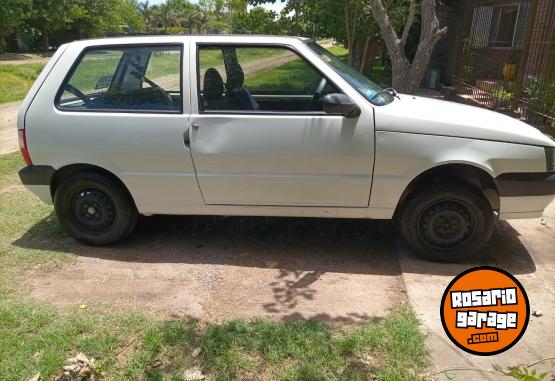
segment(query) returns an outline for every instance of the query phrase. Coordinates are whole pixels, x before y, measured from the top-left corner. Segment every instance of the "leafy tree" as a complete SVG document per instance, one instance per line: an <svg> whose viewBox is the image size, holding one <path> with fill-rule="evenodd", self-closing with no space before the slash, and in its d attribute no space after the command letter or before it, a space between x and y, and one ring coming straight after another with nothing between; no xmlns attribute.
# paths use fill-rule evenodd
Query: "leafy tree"
<svg viewBox="0 0 555 381"><path fill-rule="evenodd" d="M368 75L371 71L375 56L379 54L383 43L379 28L371 14L368 0L288 0L285 9L282 14L282 18L286 17L290 23L289 34L300 34L322 38L332 38L345 44L349 51L349 63L363 73ZM386 9L390 12L390 20L396 28L402 25L408 12L410 0L385 0ZM285 0L252 0L252 4L260 4L269 2L274 3L278 1L285 2Z"/></svg>
<svg viewBox="0 0 555 381"><path fill-rule="evenodd" d="M75 30L78 38L95 37L104 35L108 33L132 32L144 29L144 24L136 3L128 0L73 0L68 12L67 19L71 26L71 29Z"/></svg>
<svg viewBox="0 0 555 381"><path fill-rule="evenodd" d="M30 12L31 0L2 0L0 3L0 52L2 51L5 44L3 39L8 35L16 31L18 27L22 24Z"/></svg>
<svg viewBox="0 0 555 381"><path fill-rule="evenodd" d="M42 41L42 48L47 51L50 47L50 34L54 32L65 28L68 23L68 14L67 10L70 8L70 4L68 0L32 0L32 6L30 16L27 20L31 28L35 28L40 32Z"/></svg>
<svg viewBox="0 0 555 381"><path fill-rule="evenodd" d="M267 10L262 7L256 7L247 12L246 11L234 12L232 22L234 32L239 33L262 34L280 34L281 30L281 25L276 21L277 16L275 12Z"/></svg>
<svg viewBox="0 0 555 381"><path fill-rule="evenodd" d="M227 0L226 4L228 9L230 13L239 12L246 12L249 2L249 0Z"/></svg>

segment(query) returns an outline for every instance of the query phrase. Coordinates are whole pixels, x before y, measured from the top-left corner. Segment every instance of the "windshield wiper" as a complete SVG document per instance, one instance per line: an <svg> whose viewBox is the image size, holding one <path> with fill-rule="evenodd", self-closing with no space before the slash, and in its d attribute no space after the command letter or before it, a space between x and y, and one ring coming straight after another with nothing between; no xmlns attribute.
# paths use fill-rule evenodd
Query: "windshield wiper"
<svg viewBox="0 0 555 381"><path fill-rule="evenodd" d="M397 91L393 88L386 88L376 93L370 100L374 100L376 98L381 95L388 94L399 99L401 99L399 96Z"/></svg>

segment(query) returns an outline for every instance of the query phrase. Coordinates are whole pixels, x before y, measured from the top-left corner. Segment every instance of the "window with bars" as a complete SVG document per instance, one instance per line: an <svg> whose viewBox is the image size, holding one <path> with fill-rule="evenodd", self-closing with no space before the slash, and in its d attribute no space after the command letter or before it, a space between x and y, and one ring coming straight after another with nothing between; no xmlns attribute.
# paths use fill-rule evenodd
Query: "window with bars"
<svg viewBox="0 0 555 381"><path fill-rule="evenodd" d="M526 23L529 12L529 2L512 2L508 3L491 6L480 6L475 8L474 11L470 37L471 46L474 48L509 48L518 49L522 48L522 44L526 27Z"/></svg>

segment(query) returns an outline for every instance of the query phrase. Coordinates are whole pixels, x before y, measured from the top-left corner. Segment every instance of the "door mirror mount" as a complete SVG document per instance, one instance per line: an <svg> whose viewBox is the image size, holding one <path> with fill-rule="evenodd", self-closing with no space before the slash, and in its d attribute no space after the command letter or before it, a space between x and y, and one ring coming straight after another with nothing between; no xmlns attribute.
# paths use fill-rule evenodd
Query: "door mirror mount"
<svg viewBox="0 0 555 381"><path fill-rule="evenodd" d="M335 115L341 115L347 118L358 118L361 114L361 109L347 96L343 94L337 93L333 93L325 96L323 101L324 105L324 112L328 114Z"/></svg>

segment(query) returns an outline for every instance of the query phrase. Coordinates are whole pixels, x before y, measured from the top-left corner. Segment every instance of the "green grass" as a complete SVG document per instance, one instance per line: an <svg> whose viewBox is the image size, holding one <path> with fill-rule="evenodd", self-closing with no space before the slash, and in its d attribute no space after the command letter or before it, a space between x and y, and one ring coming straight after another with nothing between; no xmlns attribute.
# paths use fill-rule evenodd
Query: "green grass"
<svg viewBox="0 0 555 381"><path fill-rule="evenodd" d="M346 60L348 53L348 49L344 48L346 47L341 46L337 45L339 46L334 46L327 49L329 51L335 55L341 58L345 58Z"/></svg>
<svg viewBox="0 0 555 381"><path fill-rule="evenodd" d="M238 63L244 64L261 59L269 58L285 54L289 51L284 49L258 48L236 48ZM213 67L224 67L223 55L220 49L205 49L200 52L199 59L201 72Z"/></svg>
<svg viewBox="0 0 555 381"><path fill-rule="evenodd" d="M36 197L18 187L17 171L23 164L19 153L0 156L0 280L0 380L7 381L28 379L39 371L43 379L51 379L63 366L66 359L80 352L96 359L95 371L99 377L109 380L182 380L185 370L196 366L200 367L209 380L248 379L279 380L368 380L377 378L381 380L416 380L426 366L428 354L417 319L407 306L396 306L386 319L371 321L352 328L333 329L320 322L304 321L285 323L260 320L236 320L212 325L187 318L177 321L168 321L135 313L116 312L108 306L68 307L61 310L28 297L21 280L29 269L46 269L50 266L64 266L71 263L80 248L60 230L53 214L53 208L38 201Z"/></svg>
<svg viewBox="0 0 555 381"><path fill-rule="evenodd" d="M317 87L321 79L320 75L314 70L307 63L300 59L295 59L278 67L272 68L247 77L245 83L246 87L255 94L260 91L265 92L281 92L285 91L306 94L313 94Z"/></svg>
<svg viewBox="0 0 555 381"><path fill-rule="evenodd" d="M304 321L282 324L271 323L263 320L246 321L234 321L221 325L208 327L201 341L203 350L202 357L210 371L214 372L224 379L242 378L250 374L268 373L270 379L295 380L322 380L371 379L371 375L383 379L411 379L411 370L418 372L426 363L427 353L424 344L424 336L419 331L417 318L405 307L397 307L386 320L365 324L359 327L334 332L322 323L314 321Z"/></svg>
<svg viewBox="0 0 555 381"><path fill-rule="evenodd" d="M0 104L23 99L39 74L45 65L41 64L0 65Z"/></svg>

